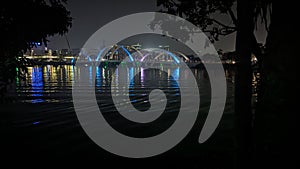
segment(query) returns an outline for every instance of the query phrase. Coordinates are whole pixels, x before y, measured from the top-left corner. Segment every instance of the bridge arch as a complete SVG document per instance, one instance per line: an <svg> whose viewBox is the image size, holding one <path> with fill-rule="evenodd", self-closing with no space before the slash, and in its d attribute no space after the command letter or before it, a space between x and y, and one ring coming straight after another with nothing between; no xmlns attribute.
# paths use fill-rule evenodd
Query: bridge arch
<svg viewBox="0 0 300 169"><path fill-rule="evenodd" d="M101 57L104 52L113 48L113 46L108 46L110 47L105 47L99 51L98 55L97 56L96 61L99 61Z"/></svg>
<svg viewBox="0 0 300 169"><path fill-rule="evenodd" d="M113 50L109 56L111 57L109 58L112 58L114 54L115 53L120 49L121 49L126 53L129 58L131 62L135 61L134 57L132 55L129 50L125 47L123 46L125 45L119 45L121 46L116 45L117 47L117 48ZM137 52L140 56L141 57L143 57L143 54L137 49L131 46L128 48L132 49Z"/></svg>
<svg viewBox="0 0 300 169"><path fill-rule="evenodd" d="M177 51L173 51L173 53L177 54L183 57L185 60L190 61L190 60L186 55L181 52Z"/></svg>
<svg viewBox="0 0 300 169"><path fill-rule="evenodd" d="M150 53L151 52L155 52L153 53L158 52L159 52L159 54L155 56L154 60L157 59L163 55L168 55L172 57L176 64L179 64L180 62L180 61L177 57L176 55L171 52L161 49L146 49L144 50L148 52L148 53L144 55L144 57L139 60L142 62L149 56L151 56Z"/></svg>

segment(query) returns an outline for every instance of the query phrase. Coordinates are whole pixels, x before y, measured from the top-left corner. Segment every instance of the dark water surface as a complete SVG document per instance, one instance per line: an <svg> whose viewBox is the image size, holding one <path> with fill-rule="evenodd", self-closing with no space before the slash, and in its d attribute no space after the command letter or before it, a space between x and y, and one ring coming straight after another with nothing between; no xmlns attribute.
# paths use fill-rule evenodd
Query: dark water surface
<svg viewBox="0 0 300 169"><path fill-rule="evenodd" d="M132 163L143 162L149 168L157 167L156 162L169 166L187 166L187 168L232 168L234 157L233 120L233 101L234 73L230 70L225 70L227 78L227 100L224 115L216 131L208 141L202 144L198 144L198 138L210 105L210 86L208 77L204 69L191 69L198 83L201 98L200 109L197 121L193 128L184 140L171 150L155 157L134 160L113 155L96 145L84 132L77 119L72 100L72 84L74 80L74 71L80 71L76 67L67 65L63 66L48 66L39 67L28 67L28 73L26 80L16 79L16 88L18 103L2 105L1 136L3 151L8 159L26 159L33 162L38 159L56 161L73 160L72 164L78 160L84 161L95 160L101 164L113 160L114 163L108 162L112 166L122 166L122 168L131 168ZM111 84L118 81L118 74L115 67L90 67L91 71L95 71L96 75L95 91L98 104L101 111L108 122L113 128L126 135L140 138L152 136L162 133L171 126L176 119L180 106L180 91L176 79L184 87L190 87L185 82L186 77L182 68L171 70L166 69L165 72L153 69L144 71L140 68L129 68L129 77L133 77L134 71L142 71L129 83L130 89L130 99L135 108L141 111L147 110L150 106L148 98L150 92L154 89L160 89L164 91L168 100L165 112L156 120L150 123L144 124L135 123L124 118L118 113L111 99L111 90L122 90L121 86ZM139 167L132 166L132 168L144 168L143 166Z"/></svg>

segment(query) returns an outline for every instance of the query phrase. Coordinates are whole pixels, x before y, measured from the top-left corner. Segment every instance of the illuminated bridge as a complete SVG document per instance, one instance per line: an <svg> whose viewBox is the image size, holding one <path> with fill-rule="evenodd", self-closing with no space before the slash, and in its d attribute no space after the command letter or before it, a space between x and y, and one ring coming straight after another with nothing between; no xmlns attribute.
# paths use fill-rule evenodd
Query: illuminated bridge
<svg viewBox="0 0 300 169"><path fill-rule="evenodd" d="M66 53L63 55L59 55L54 56L50 55L24 55L27 61L27 65L64 65L68 64L73 65L77 64L94 65L116 65L123 64L135 66L141 66L146 64L159 65L173 65L177 66L184 62L186 64L191 67L194 67L200 64L200 61L195 61L192 56L191 58L180 52L174 51L165 50L160 48L152 48L142 49L138 47L132 46L116 45L111 46L100 49L81 49L77 54L71 53Z"/></svg>
<svg viewBox="0 0 300 169"><path fill-rule="evenodd" d="M100 50L82 50L77 58L73 58L72 62L79 64L81 63L88 64L98 63L111 65L120 63L125 64L141 65L146 64L162 64L177 65L181 63L181 62L190 63L190 58L181 52L169 51L157 48L139 49L132 46L115 45L113 46L107 47Z"/></svg>

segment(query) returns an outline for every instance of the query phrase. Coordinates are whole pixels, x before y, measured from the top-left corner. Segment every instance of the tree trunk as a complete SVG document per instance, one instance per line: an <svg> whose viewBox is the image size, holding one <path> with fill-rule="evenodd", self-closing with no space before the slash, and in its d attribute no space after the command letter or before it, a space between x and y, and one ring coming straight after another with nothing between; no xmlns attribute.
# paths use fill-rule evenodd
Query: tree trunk
<svg viewBox="0 0 300 169"><path fill-rule="evenodd" d="M296 114L298 113L297 106L299 104L296 93L298 93L298 84L296 80L299 76L297 71L298 63L295 59L298 57L299 39L300 38L297 23L294 19L297 15L297 4L275 1L272 4L272 12L270 30L267 38L266 49L266 55L263 60L262 89L259 98L258 109L256 115L255 129L256 133L256 138L258 162L261 167L265 167L272 168L282 166L282 168L293 168L293 162L296 163L296 157L298 152L296 152L296 139L298 131L296 131L297 125L297 119Z"/></svg>
<svg viewBox="0 0 300 169"><path fill-rule="evenodd" d="M236 74L235 97L236 128L237 154L237 168L252 168L251 166L253 155L252 151L253 149L253 139L252 120L253 120L251 100L252 96L252 79L251 56L251 49L252 43L251 39L253 35L254 27L254 2L251 0L237 0L237 16L238 20L237 27L236 46L237 58L237 70Z"/></svg>

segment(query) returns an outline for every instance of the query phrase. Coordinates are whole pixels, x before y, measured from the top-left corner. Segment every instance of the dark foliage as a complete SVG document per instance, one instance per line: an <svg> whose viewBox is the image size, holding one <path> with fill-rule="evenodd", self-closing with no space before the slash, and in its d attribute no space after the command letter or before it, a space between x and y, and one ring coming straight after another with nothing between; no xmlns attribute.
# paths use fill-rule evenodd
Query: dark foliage
<svg viewBox="0 0 300 169"><path fill-rule="evenodd" d="M65 8L66 0L24 0L20 1L7 1L0 6L0 39L1 43L0 48L0 97L4 95L6 89L6 85L14 80L17 74L16 69L18 67L22 67L22 59L23 53L35 46L35 42L39 42L47 45L47 37L52 36L57 34L62 35L66 33L72 25L72 19L70 16L70 12Z"/></svg>

